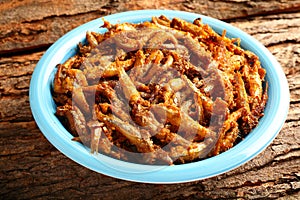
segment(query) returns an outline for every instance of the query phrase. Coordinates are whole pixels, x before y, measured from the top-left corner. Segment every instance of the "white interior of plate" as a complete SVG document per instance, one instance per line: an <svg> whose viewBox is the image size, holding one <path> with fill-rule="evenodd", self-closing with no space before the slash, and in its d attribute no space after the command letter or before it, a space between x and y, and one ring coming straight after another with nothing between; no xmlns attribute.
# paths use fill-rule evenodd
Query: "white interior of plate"
<svg viewBox="0 0 300 200"><path fill-rule="evenodd" d="M124 22L137 23L151 20L151 16L157 16L164 15L170 18L177 17L191 22L195 19L200 17L204 23L209 24L216 32L221 33L225 28L227 33L226 37L235 38L240 38L242 48L250 50L259 56L262 65L267 71L266 79L269 84L269 89L268 93L269 99L265 109L265 116L261 118L259 125L241 142L231 149L217 156L193 163L171 166L156 166L135 164L117 160L100 154L97 158L89 153L84 146L79 143L72 141L72 136L61 124L54 114L56 107L51 95L51 85L56 64L63 62L76 53L76 48L78 43L84 41L86 31L92 31L103 32L106 30L99 28L103 23L101 18L95 20L85 24L71 31L62 37L48 49L35 68L30 85L30 103L33 115L40 129L47 139L59 150L71 159L84 166L97 172L113 177L131 181L151 183L174 183L187 182L207 178L221 174L240 166L254 157L262 151L269 145L279 132L286 118L289 106L289 90L286 78L281 67L269 51L261 44L253 38L244 32L224 22L208 17L193 13L165 10L142 10L119 13L104 17L104 18L114 24Z"/></svg>

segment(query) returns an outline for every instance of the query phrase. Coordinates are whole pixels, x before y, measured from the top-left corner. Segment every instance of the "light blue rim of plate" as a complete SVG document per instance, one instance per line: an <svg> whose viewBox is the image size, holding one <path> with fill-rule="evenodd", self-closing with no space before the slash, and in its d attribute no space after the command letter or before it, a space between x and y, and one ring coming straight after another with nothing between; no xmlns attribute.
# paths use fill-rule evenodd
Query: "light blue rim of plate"
<svg viewBox="0 0 300 200"><path fill-rule="evenodd" d="M100 159L95 159L84 146L77 142L71 141L72 137L70 133L63 127L58 119L54 115L56 106L53 102L50 89L56 64L63 62L76 53L76 48L78 43L84 41L86 30L103 32L105 29L99 28L103 23L102 18L91 21L76 28L63 36L49 48L39 61L32 76L29 94L32 113L37 124L43 134L58 150L71 159L87 168L105 175L125 180L148 183L179 183L199 180L215 176L232 170L240 166L253 158L265 149L272 141L280 131L286 119L289 107L289 90L287 81L284 73L280 65L273 56L262 44L246 33L226 23L213 18L198 14L180 11L166 10L140 10L138 11L131 11L109 15L104 18L114 24L124 22L137 23L150 20L152 16L159 16L162 14L170 18L177 17L191 22L195 19L200 17L204 23L209 24L213 29L219 33L226 29L227 37L234 38L240 38L242 47L251 51L258 55L262 65L267 71L266 79L269 84L269 89L268 93L269 99L265 109L265 116L261 118L259 125L242 141L237 145L231 149L217 156L201 161L187 164L163 167L137 164L120 161L106 156L100 155Z"/></svg>

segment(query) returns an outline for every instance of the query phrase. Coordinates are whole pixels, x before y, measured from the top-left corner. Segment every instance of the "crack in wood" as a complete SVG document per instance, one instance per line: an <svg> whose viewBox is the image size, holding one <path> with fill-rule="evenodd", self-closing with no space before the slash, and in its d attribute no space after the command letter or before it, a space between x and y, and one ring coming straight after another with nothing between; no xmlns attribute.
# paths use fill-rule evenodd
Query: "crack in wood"
<svg viewBox="0 0 300 200"><path fill-rule="evenodd" d="M284 154L280 154L276 156L275 155L274 161L279 162L290 161L288 160L300 158L300 145L299 143L299 148L291 149L287 152Z"/></svg>

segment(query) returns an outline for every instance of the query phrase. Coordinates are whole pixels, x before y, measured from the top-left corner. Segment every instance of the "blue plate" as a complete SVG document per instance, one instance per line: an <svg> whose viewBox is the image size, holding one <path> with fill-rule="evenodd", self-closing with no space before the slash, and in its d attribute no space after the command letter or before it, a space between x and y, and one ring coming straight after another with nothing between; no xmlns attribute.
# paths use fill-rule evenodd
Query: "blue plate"
<svg viewBox="0 0 300 200"><path fill-rule="evenodd" d="M204 23L209 24L216 32L221 33L225 28L227 32L227 37L234 38L240 38L242 48L250 50L259 56L262 66L267 72L266 79L269 83L268 100L265 110L265 115L261 119L259 125L241 142L229 150L217 156L205 160L192 163L172 166L155 166L135 164L117 160L103 155L96 157L90 154L88 150L84 146L79 143L72 141L72 136L62 125L55 115L56 106L52 98L50 91L56 65L63 62L70 57L75 55L77 44L85 40L86 31L93 31L104 32L106 29L99 28L103 23L102 19L100 18L79 26L62 37L49 48L38 63L33 73L30 85L30 103L32 112L38 126L47 139L60 151L68 157L78 163L94 171L113 177L126 180L149 183L176 183L193 181L211 177L221 174L238 167L250 160L264 150L272 141L280 131L285 121L289 107L289 90L286 78L280 65L272 55L262 44L246 33L222 21L198 14L179 11L163 10L142 10L138 11L132 11L115 14L103 17L113 24L126 22L137 23L151 20L151 16L157 16L164 15L170 18L177 17L191 22L195 19L200 17Z"/></svg>

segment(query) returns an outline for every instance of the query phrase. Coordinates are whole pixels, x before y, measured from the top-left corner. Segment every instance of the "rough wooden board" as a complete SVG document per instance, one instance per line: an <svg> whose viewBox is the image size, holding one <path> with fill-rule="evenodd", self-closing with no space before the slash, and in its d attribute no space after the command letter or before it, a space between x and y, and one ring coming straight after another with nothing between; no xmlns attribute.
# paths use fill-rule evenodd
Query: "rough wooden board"
<svg viewBox="0 0 300 200"><path fill-rule="evenodd" d="M0 57L0 189L1 199L38 199L53 198L57 199L64 198L117 199L121 196L125 199L176 199L180 198L195 199L218 199L222 198L261 199L271 198L296 199L300 194L300 112L300 52L299 33L295 30L299 29L299 13L291 13L262 16L255 16L246 19L228 20L234 25L248 32L268 47L278 60L287 76L291 94L291 102L289 114L286 122L280 133L268 148L255 158L246 164L225 174L205 180L183 184L157 185L133 183L112 178L93 172L79 165L63 155L45 139L33 120L29 107L28 94L30 78L36 64L44 52L36 47L50 44L58 37L71 28L69 27L54 35L50 41L39 43L43 39L38 39L29 44L23 44L26 39L20 38L19 44L15 43L9 44L12 49L24 48L33 49L33 52L4 56ZM98 11L81 10L78 18L76 12L70 11L70 17L60 13L58 16L42 17L38 19L26 22L35 27L45 21L54 24L58 22L59 26L71 23L71 19L80 19L78 24L84 21L86 16L89 20L98 16ZM180 9L181 4L167 4L167 1L161 1L162 6L168 6ZM11 37L8 35L1 37L0 48L2 48L2 40ZM231 2L240 3L247 2L247 0L232 0ZM125 5L119 4L113 8L125 9ZM195 4L187 1L185 7L190 7ZM141 1L131 5L143 5ZM201 4L197 9L206 9ZM0 8L3 9L2 5L10 1L3 1ZM285 8L273 11L282 12ZM21 22L14 17L15 22ZM51 22L52 17L57 22ZM18 2L14 3L23 3L31 1ZM288 1L279 1L283 4ZM220 1L215 1L217 6ZM262 5L263 1L257 1ZM111 11L99 11L105 13ZM63 21L69 17L69 21ZM100 8L105 10L106 6Z"/></svg>
<svg viewBox="0 0 300 200"><path fill-rule="evenodd" d="M21 1L13 1L5 0L0 5L0 35L0 54L7 53L12 51L27 51L25 50L41 47L47 47L54 42L65 33L84 23L109 14L128 10L147 9L171 9L188 11L206 15L225 20L240 18L248 16L253 16L261 14L286 12L300 9L300 0L294 0L292 5L288 0L277 1L275 0L263 1L237 0L228 0L224 1L216 0L203 1L177 0L165 0L154 3L147 1L128 1L124 0L108 1L100 0L102 1L88 0L83 3L79 0L70 2L65 0L61 1L57 0L53 1L42 1L42 4L32 0Z"/></svg>
<svg viewBox="0 0 300 200"><path fill-rule="evenodd" d="M258 0L254 1L246 0L210 0L206 1L184 0L163 0L153 3L149 1L137 0L139 1L128 1L127 8L136 9L147 9L151 8L160 9L172 9L188 11L210 16L216 18L224 20L242 18L252 16L264 15L272 13L278 13L290 11L299 11L300 5L300 0L293 0L293 3L289 2L289 0L283 0L279 1L273 0Z"/></svg>
<svg viewBox="0 0 300 200"><path fill-rule="evenodd" d="M111 13L113 9L115 13L117 10L118 3L103 0L99 1L68 1L61 1L57 0L53 1L46 1L38 2L31 0L24 1L3 1L0 10L0 16L2 20L0 22L0 53L5 53L13 51L22 51L39 47L47 47L54 42L65 33L80 25L92 20Z"/></svg>

